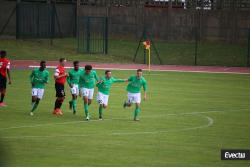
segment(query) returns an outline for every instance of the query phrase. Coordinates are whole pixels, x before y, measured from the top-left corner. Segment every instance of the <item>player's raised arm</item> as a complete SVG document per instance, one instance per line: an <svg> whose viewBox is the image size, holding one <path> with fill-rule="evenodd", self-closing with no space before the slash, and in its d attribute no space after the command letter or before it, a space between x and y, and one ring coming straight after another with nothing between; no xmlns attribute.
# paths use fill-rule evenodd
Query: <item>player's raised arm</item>
<svg viewBox="0 0 250 167"><path fill-rule="evenodd" d="M59 72L60 74L60 70L58 69L56 69L54 75L54 79L56 79L54 80L59 79L63 77L68 77L68 73L66 73L66 72L60 75Z"/></svg>
<svg viewBox="0 0 250 167"><path fill-rule="evenodd" d="M118 83L125 82L128 80L126 79L119 79L113 78L114 83Z"/></svg>

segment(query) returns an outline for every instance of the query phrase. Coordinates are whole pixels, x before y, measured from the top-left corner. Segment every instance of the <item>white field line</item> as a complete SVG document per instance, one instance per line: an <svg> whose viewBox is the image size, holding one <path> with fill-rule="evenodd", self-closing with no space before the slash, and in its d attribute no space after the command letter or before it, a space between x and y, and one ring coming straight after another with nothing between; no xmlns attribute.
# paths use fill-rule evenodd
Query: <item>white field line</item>
<svg viewBox="0 0 250 167"><path fill-rule="evenodd" d="M135 132L115 132L107 133L89 134L79 134L75 135L73 134L59 135L41 136L16 136L10 137L12 136L6 137L2 137L2 139L17 139L32 138L41 139L46 138L69 137L83 137L96 136L100 135L102 136L106 135L111 136L131 135L136 135L153 134L166 133L175 132L188 131L193 130L206 128L212 126L214 122L212 118L207 116L203 116L207 119L207 124L194 127L178 129L174 130L170 130L152 131L141 131Z"/></svg>
<svg viewBox="0 0 250 167"><path fill-rule="evenodd" d="M186 70L169 70L171 69L165 70L156 70L152 69L151 71L162 72L180 72L195 73L205 73L220 74L238 74L249 75L249 73L233 72L218 72L208 71L204 71L200 70L202 71ZM94 68L100 70L105 70L107 69L112 70L127 71L133 70L133 71L138 69L134 68L130 68L132 69L124 68ZM37 68L41 66L36 66L30 65L29 68ZM52 68L53 69L57 67L55 66L45 66L48 68ZM64 68L69 69L74 68L72 67L68 67L68 66ZM150 75L152 75L151 73Z"/></svg>
<svg viewBox="0 0 250 167"><path fill-rule="evenodd" d="M92 120L88 121L82 120L84 121L72 121L56 123L48 123L44 124L30 125L18 126L3 128L0 129L0 131L8 130L13 129L30 128L40 127L47 126L61 125L70 124L86 123L93 122L103 122L98 120ZM169 116L186 115L193 115L202 114L211 113L228 112L242 111L246 111L249 109L241 109L237 110L233 110L221 111L217 110L211 111L198 112L182 113L178 113L164 114L152 116L141 116L141 118L157 118ZM123 118L114 118L110 119L104 119L103 121L120 120L128 120L129 122L129 119Z"/></svg>

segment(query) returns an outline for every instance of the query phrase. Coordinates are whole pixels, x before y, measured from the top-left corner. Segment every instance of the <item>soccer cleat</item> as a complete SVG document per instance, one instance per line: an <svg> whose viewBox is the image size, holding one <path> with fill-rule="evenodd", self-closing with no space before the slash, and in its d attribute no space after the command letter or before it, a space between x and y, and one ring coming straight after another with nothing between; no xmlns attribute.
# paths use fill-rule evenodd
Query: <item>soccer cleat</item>
<svg viewBox="0 0 250 167"><path fill-rule="evenodd" d="M73 112L74 116L76 113L76 111L74 109Z"/></svg>
<svg viewBox="0 0 250 167"><path fill-rule="evenodd" d="M127 102L125 101L123 105L123 108L126 108L127 106Z"/></svg>
<svg viewBox="0 0 250 167"><path fill-rule="evenodd" d="M61 109L57 109L58 111L57 110L58 115L63 115L63 113Z"/></svg>
<svg viewBox="0 0 250 167"><path fill-rule="evenodd" d="M3 102L1 102L0 105L0 107L6 107L7 105Z"/></svg>
<svg viewBox="0 0 250 167"><path fill-rule="evenodd" d="M71 100L70 102L69 100L69 109L72 110L73 105Z"/></svg>
<svg viewBox="0 0 250 167"><path fill-rule="evenodd" d="M52 113L52 114L57 115L56 108Z"/></svg>
<svg viewBox="0 0 250 167"><path fill-rule="evenodd" d="M138 118L134 118L134 121L139 121L139 119Z"/></svg>
<svg viewBox="0 0 250 167"><path fill-rule="evenodd" d="M99 120L103 120L103 118L101 117L99 117Z"/></svg>
<svg viewBox="0 0 250 167"><path fill-rule="evenodd" d="M32 112L30 112L30 116L33 116L35 114Z"/></svg>
<svg viewBox="0 0 250 167"><path fill-rule="evenodd" d="M89 121L89 116L88 117L87 115L86 120Z"/></svg>

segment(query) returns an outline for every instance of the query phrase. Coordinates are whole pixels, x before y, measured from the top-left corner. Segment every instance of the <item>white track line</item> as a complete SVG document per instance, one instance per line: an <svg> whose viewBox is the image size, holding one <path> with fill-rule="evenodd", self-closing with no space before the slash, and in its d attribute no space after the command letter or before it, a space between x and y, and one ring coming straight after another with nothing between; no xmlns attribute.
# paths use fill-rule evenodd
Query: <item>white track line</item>
<svg viewBox="0 0 250 167"><path fill-rule="evenodd" d="M221 72L205 71L201 71L187 70L189 71L183 70L169 70L171 69L165 70L157 70L153 69L150 71L161 72L179 72L194 73L204 73L219 74L238 74L249 75L250 73L232 72ZM132 69L131 67L131 69L125 68L94 68L100 70L104 70L108 69L111 70L126 71L132 71L137 70L136 68ZM30 65L29 68L37 68L41 66L36 66ZM55 66L45 66L48 68L52 68L53 69L57 67ZM69 69L74 68L72 67L68 67L68 66L64 68Z"/></svg>

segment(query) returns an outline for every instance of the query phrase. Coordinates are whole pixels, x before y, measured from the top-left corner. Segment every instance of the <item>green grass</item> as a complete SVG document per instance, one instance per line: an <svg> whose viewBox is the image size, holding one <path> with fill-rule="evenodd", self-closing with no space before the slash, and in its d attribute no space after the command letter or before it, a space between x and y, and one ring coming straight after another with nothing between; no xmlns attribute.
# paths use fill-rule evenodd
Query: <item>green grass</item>
<svg viewBox="0 0 250 167"><path fill-rule="evenodd" d="M109 55L101 55L95 54L91 55L85 54L80 54L76 52L76 40L72 38L65 38L63 39L55 39L52 47L49 40L25 40L5 39L1 39L0 42L1 49L7 50L11 59L24 59L22 60L33 59L40 60L41 58L47 60L57 60L61 57L65 57L70 60L76 60L96 62L123 63L133 63L134 55L139 42L135 40L127 40L109 39ZM247 44L231 44L215 42L203 42L198 45L197 64L200 65L229 66L246 66L247 62ZM156 47L160 55L163 64L178 65L194 65L195 49L195 44L193 41L187 42L173 42L155 41ZM143 50L141 47L136 59L136 63L143 63ZM157 59L155 51L152 48L152 64L159 64L159 60Z"/></svg>
<svg viewBox="0 0 250 167"><path fill-rule="evenodd" d="M76 116L68 110L69 90L67 89L67 97L63 106L64 116L56 117L51 114L55 97L54 96L53 80L47 85L44 98L41 102L33 117L29 116L31 90L28 80L29 71L23 70L13 70L13 84L8 87L8 93L6 100L8 107L0 109L0 143L1 147L0 156L1 163L5 162L10 167L27 167L31 166L42 167L58 166L63 167L75 167L79 166L98 167L126 167L130 166L143 167L164 167L168 166L175 167L209 167L213 166L220 167L246 167L250 165L250 161L220 161L220 149L226 148L250 149L249 123L250 117L250 93L250 80L249 75L224 74L181 73L171 72L152 72L151 75L144 74L149 84L148 100L142 103L142 109L139 122L132 122L133 108L123 109L122 104L126 96L125 83L118 83L113 85L109 101L109 108L104 112L104 121L98 121L97 104L94 100L90 108L92 121L87 122L83 121L83 108L82 101L78 98L78 111ZM120 78L127 78L134 71L113 71L113 75ZM213 120L213 125L206 127L209 122L208 118ZM11 127L18 127L20 128L4 129ZM98 71L99 75L104 71Z"/></svg>

